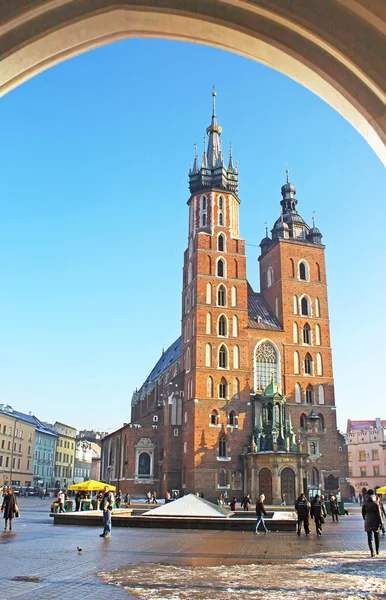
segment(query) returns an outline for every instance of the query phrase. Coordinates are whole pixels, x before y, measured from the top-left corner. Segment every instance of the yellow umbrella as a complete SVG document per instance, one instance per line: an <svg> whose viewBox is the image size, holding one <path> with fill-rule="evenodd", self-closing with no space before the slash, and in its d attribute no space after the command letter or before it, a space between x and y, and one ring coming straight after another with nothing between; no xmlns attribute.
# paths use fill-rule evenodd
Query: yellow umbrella
<svg viewBox="0 0 386 600"><path fill-rule="evenodd" d="M89 480L87 481L81 482L77 484L74 484L68 487L69 490L90 491L103 491L106 485L110 491L115 491L117 487L105 483L93 480Z"/></svg>
<svg viewBox="0 0 386 600"><path fill-rule="evenodd" d="M386 494L386 486L382 486L384 487L380 487L376 489L376 493L379 494Z"/></svg>

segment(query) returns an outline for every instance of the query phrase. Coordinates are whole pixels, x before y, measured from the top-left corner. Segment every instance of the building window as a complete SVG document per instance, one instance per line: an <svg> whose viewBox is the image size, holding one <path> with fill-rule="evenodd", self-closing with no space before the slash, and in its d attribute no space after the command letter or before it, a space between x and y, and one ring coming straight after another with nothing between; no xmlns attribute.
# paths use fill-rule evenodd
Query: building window
<svg viewBox="0 0 386 600"><path fill-rule="evenodd" d="M219 398L226 399L227 395L227 383L225 378L222 378L219 385Z"/></svg>
<svg viewBox="0 0 386 600"><path fill-rule="evenodd" d="M316 441L313 441L309 442L309 454L314 456L319 454L318 449L318 442Z"/></svg>
<svg viewBox="0 0 386 600"><path fill-rule="evenodd" d="M295 321L293 324L293 343L298 344L299 339L298 334L298 325Z"/></svg>
<svg viewBox="0 0 386 600"><path fill-rule="evenodd" d="M319 263L316 263L317 275L317 280L320 281L321 281L321 274L320 267Z"/></svg>
<svg viewBox="0 0 386 600"><path fill-rule="evenodd" d="M359 461L366 461L366 452L364 451L360 451L359 454Z"/></svg>
<svg viewBox="0 0 386 600"><path fill-rule="evenodd" d="M206 344L206 353L205 366L209 367L212 366L212 348L211 344Z"/></svg>
<svg viewBox="0 0 386 600"><path fill-rule="evenodd" d="M223 234L220 234L218 237L218 246L217 248L219 252L224 252L225 246L225 238Z"/></svg>
<svg viewBox="0 0 386 600"><path fill-rule="evenodd" d="M317 370L317 375L322 376L323 376L323 364L322 357L320 353L318 353L316 358Z"/></svg>
<svg viewBox="0 0 386 600"><path fill-rule="evenodd" d="M210 283L208 283L206 289L206 302L207 304L211 304L212 300L212 287Z"/></svg>
<svg viewBox="0 0 386 600"><path fill-rule="evenodd" d="M304 316L311 316L310 301L308 297L307 296L303 296L301 300L301 314Z"/></svg>
<svg viewBox="0 0 386 600"><path fill-rule="evenodd" d="M188 348L186 354L186 372L188 373L191 369L191 355L190 348Z"/></svg>
<svg viewBox="0 0 386 600"><path fill-rule="evenodd" d="M366 467L360 467L360 474L361 478L363 478L367 476Z"/></svg>
<svg viewBox="0 0 386 600"><path fill-rule="evenodd" d="M218 335L221 336L227 336L227 321L225 316L223 315L221 315L218 322Z"/></svg>
<svg viewBox="0 0 386 600"><path fill-rule="evenodd" d="M294 353L294 372L295 374L299 374L300 372L300 361L299 354L296 350Z"/></svg>
<svg viewBox="0 0 386 600"><path fill-rule="evenodd" d="M270 341L267 340L262 342L257 346L255 354L255 390L264 390L273 379L274 383L279 384L279 363L278 354L274 346Z"/></svg>
<svg viewBox="0 0 386 600"><path fill-rule="evenodd" d="M319 318L321 313L320 312L320 302L319 298L316 298L315 301L315 311L316 317L318 317Z"/></svg>
<svg viewBox="0 0 386 600"><path fill-rule="evenodd" d="M311 343L311 329L308 323L306 323L303 328L303 343L306 344L310 345Z"/></svg>
<svg viewBox="0 0 386 600"><path fill-rule="evenodd" d="M318 401L320 405L324 405L325 404L324 389L323 385L319 385L318 388Z"/></svg>
<svg viewBox="0 0 386 600"><path fill-rule="evenodd" d="M295 295L293 298L293 309L294 315L296 315L298 314L298 310L299 302L298 297Z"/></svg>
<svg viewBox="0 0 386 600"><path fill-rule="evenodd" d="M226 306L226 290L225 286L221 285L220 285L218 289L217 296L217 302L218 306Z"/></svg>
<svg viewBox="0 0 386 600"><path fill-rule="evenodd" d="M236 337L238 336L238 318L235 314L233 317L233 336Z"/></svg>
<svg viewBox="0 0 386 600"><path fill-rule="evenodd" d="M380 474L380 470L379 466L374 466L373 468L373 472L374 476L378 477Z"/></svg>
<svg viewBox="0 0 386 600"><path fill-rule="evenodd" d="M212 398L213 396L213 389L214 387L213 382L213 378L210 376L209 375L207 382L207 394L208 398Z"/></svg>
<svg viewBox="0 0 386 600"><path fill-rule="evenodd" d="M219 350L219 367L222 368L227 368L228 366L227 350L225 346L223 345L222 345Z"/></svg>
<svg viewBox="0 0 386 600"><path fill-rule="evenodd" d="M352 453L350 452L348 452L348 462L351 463L352 461Z"/></svg>
<svg viewBox="0 0 386 600"><path fill-rule="evenodd" d="M219 447L218 445L219 453L219 457L225 458L226 456L227 458L227 447L226 440L225 436L221 436L219 440Z"/></svg>
<svg viewBox="0 0 386 600"><path fill-rule="evenodd" d="M316 324L315 329L315 339L316 345L321 345L321 330L319 324Z"/></svg>
<svg viewBox="0 0 386 600"><path fill-rule="evenodd" d="M295 402L297 403L301 403L301 387L299 383L296 383L295 386Z"/></svg>
<svg viewBox="0 0 386 600"><path fill-rule="evenodd" d="M240 383L238 378L236 378L234 379L233 388L233 395L235 399L238 399L240 395Z"/></svg>
<svg viewBox="0 0 386 600"><path fill-rule="evenodd" d="M213 425L217 426L218 424L218 412L215 410L214 409L211 413L210 418L210 424Z"/></svg>
<svg viewBox="0 0 386 600"><path fill-rule="evenodd" d="M308 281L309 279L309 271L308 264L304 261L303 261L299 263L299 279L304 281Z"/></svg>
<svg viewBox="0 0 386 600"><path fill-rule="evenodd" d="M303 429L307 429L307 419L305 414L302 414L300 418L300 427Z"/></svg>
<svg viewBox="0 0 386 600"><path fill-rule="evenodd" d="M235 369L239 369L240 367L240 351L238 346L235 346L233 352L233 365Z"/></svg>
<svg viewBox="0 0 386 600"><path fill-rule="evenodd" d="M231 304L233 307L237 305L237 290L235 286L232 286L231 293Z"/></svg>
<svg viewBox="0 0 386 600"><path fill-rule="evenodd" d="M323 415L319 414L318 415L319 418L318 423L318 430L319 432L323 432L325 427L324 424L324 419Z"/></svg>
<svg viewBox="0 0 386 600"><path fill-rule="evenodd" d="M313 374L313 363L311 355L308 353L307 353L305 358L304 365L304 370L306 374L311 375Z"/></svg>
<svg viewBox="0 0 386 600"><path fill-rule="evenodd" d="M269 267L268 269L267 276L267 287L271 287L274 282L274 272L272 268L273 267Z"/></svg>
<svg viewBox="0 0 386 600"><path fill-rule="evenodd" d="M295 271L294 262L292 258L290 258L290 269L291 277L295 277Z"/></svg>
<svg viewBox="0 0 386 600"><path fill-rule="evenodd" d="M313 468L311 472L311 484L314 488L315 487L319 485L319 474L317 469L315 468Z"/></svg>
<svg viewBox="0 0 386 600"><path fill-rule="evenodd" d="M379 460L379 451L377 450L372 450L372 460L375 461Z"/></svg>
<svg viewBox="0 0 386 600"><path fill-rule="evenodd" d="M310 385L308 385L306 389L306 403L309 404L313 404L314 402L314 391L312 386Z"/></svg>
<svg viewBox="0 0 386 600"><path fill-rule="evenodd" d="M226 474L226 470L224 469L220 469L219 472L219 487L226 487L227 483Z"/></svg>
<svg viewBox="0 0 386 600"><path fill-rule="evenodd" d="M217 262L217 276L220 277L225 277L225 260L220 258Z"/></svg>

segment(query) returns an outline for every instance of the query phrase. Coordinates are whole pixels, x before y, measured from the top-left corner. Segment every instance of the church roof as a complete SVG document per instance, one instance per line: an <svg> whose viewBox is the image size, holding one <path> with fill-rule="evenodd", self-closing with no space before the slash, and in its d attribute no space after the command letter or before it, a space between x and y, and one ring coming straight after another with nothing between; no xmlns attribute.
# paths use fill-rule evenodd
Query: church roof
<svg viewBox="0 0 386 600"><path fill-rule="evenodd" d="M248 294L248 327L252 329L282 331L282 327L280 323L265 301L262 295L253 291L251 287L249 287Z"/></svg>

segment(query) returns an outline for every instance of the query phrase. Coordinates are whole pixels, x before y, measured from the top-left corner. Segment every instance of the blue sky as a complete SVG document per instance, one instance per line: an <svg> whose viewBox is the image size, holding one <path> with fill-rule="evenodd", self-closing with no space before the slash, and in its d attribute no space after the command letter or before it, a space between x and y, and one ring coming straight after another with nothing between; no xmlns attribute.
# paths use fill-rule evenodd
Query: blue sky
<svg viewBox="0 0 386 600"><path fill-rule="evenodd" d="M0 361L0 400L49 422L56 419L80 428L115 429L129 420L132 391L141 385L161 352L179 336L183 253L187 238L188 170L196 141L201 155L205 130L210 121L212 84L216 86L219 123L223 126L223 150L232 142L240 173L240 228L247 245L248 279L258 289L257 247L266 230L280 214L280 188L285 180L286 162L296 186L299 212L309 224L314 211L326 248L332 342L339 426L344 430L347 418L385 418L381 376L384 366L385 317L383 311L385 291L384 262L386 239L383 222L386 182L384 166L358 133L324 102L285 76L244 58L215 49L177 42L141 39L124 41L89 52L46 71L1 99L0 240Z"/></svg>

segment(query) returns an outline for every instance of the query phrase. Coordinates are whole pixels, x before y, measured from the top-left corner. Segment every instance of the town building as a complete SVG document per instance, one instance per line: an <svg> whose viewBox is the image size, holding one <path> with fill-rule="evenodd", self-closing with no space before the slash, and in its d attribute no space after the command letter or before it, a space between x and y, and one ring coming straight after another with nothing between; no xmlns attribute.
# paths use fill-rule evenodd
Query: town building
<svg viewBox="0 0 386 600"><path fill-rule="evenodd" d="M100 461L100 445L94 442L90 442L83 438L84 439L77 439L76 443L75 452L74 477L73 476L74 483L79 483L91 479L96 479L95 475L99 475L97 470L96 463ZM92 466L94 460L94 469Z"/></svg>
<svg viewBox="0 0 386 600"><path fill-rule="evenodd" d="M46 427L35 417L33 417L35 424L34 449L33 474L33 486L47 489L54 487L54 465L55 449L57 438L57 434Z"/></svg>
<svg viewBox="0 0 386 600"><path fill-rule="evenodd" d="M57 434L57 439L55 451L54 466L54 472L55 488L66 488L74 482L75 447L77 432L76 428L70 426L57 421L54 424L44 423L45 426L52 431Z"/></svg>
<svg viewBox="0 0 386 600"><path fill-rule="evenodd" d="M362 494L369 488L376 490L377 487L381 487L386 485L386 466L385 462L386 436L386 420L377 419L360 421L352 420L348 420L346 438L347 439L350 485L350 492L352 497L358 498L358 494Z"/></svg>
<svg viewBox="0 0 386 600"><path fill-rule="evenodd" d="M197 492L212 500L223 492L240 497L247 492L255 498L264 491L268 503L279 504L284 496L291 503L303 490L311 496L318 492L340 494L343 498L349 495L347 456L343 436L337 431L324 250L321 233L314 223L310 227L298 213L295 186L288 179L281 189L279 216L260 244L260 292L254 291L247 280L245 242L240 235L238 183L239 174L230 149L229 162L225 164L220 143L222 128L218 125L214 92L211 124L207 129L208 140L200 163L197 152L189 174L188 223L188 243L183 263L182 314L182 335L164 352L144 383L133 395L131 422L102 440L102 477L119 485L123 492L141 495L150 487L161 495L176 488L180 493Z"/></svg>
<svg viewBox="0 0 386 600"><path fill-rule="evenodd" d="M16 488L25 487L29 487L33 485L33 464L34 438L36 425L33 416L14 410L10 405L4 404L0 404L0 487L4 485L10 485Z"/></svg>

